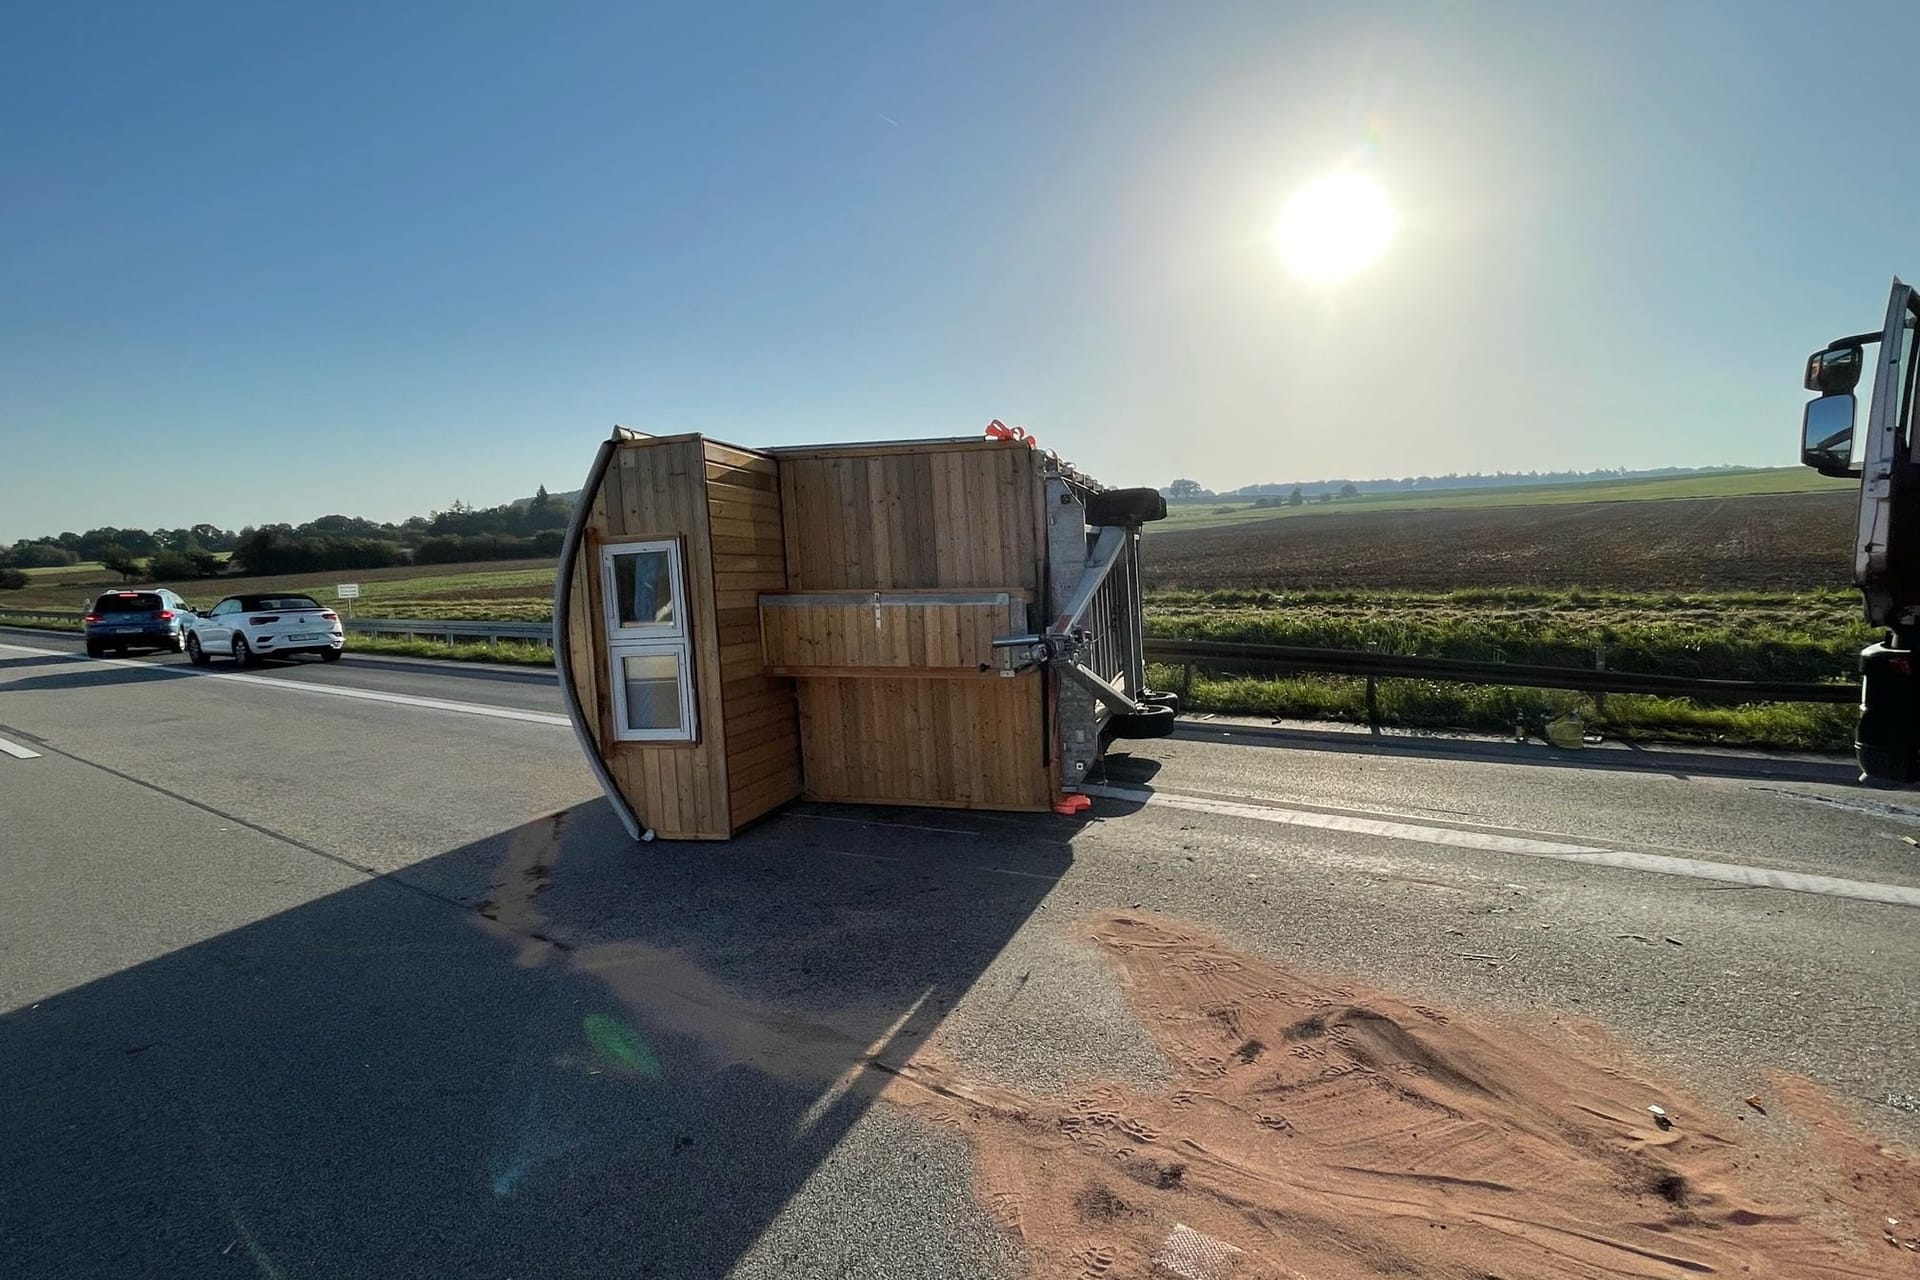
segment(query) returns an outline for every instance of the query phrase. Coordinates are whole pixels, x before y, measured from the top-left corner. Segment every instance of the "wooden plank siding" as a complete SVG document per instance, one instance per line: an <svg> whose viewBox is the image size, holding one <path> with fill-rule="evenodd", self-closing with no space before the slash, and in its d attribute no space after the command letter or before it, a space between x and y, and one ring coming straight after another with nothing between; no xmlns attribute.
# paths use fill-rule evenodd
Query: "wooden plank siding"
<svg viewBox="0 0 1920 1280"><path fill-rule="evenodd" d="M574 566L577 604L569 625L576 637L583 629L593 652L586 662L576 656L576 668L592 671L598 688L590 705L597 709L600 749L615 782L644 825L666 838L725 839L732 831L725 761L725 722L713 576L703 442L696 436L679 436L622 442L618 448L591 509L579 561ZM608 663L600 558L602 547L621 541L680 538L697 735L693 743L619 742L614 737L612 689L606 686Z"/></svg>
<svg viewBox="0 0 1920 1280"><path fill-rule="evenodd" d="M843 676L864 673L923 678L998 678L1002 664L991 643L999 637L1024 633L1028 625L1026 592L885 593L852 591L761 596L761 640L768 669L781 674Z"/></svg>
<svg viewBox="0 0 1920 1280"><path fill-rule="evenodd" d="M1033 811L1046 809L1054 799L1051 775L1044 758L1045 735L1038 673L1030 671L1012 679L956 680L809 677L798 680L802 740L806 747L806 798L814 800Z"/></svg>
<svg viewBox="0 0 1920 1280"><path fill-rule="evenodd" d="M805 636L783 632L768 643L782 661L804 647L813 667L862 667L862 676L806 675L797 680L805 794L811 799L1033 810L1046 808L1056 797L1045 728L1043 683L1037 675L980 677L980 647L1009 629L1007 619L988 627L950 604L901 611L899 625L884 619L876 634L870 605L839 620L846 625L809 627ZM1005 591L1025 600L1045 599L1043 486L1040 455L1024 446L987 441L943 441L776 451L788 592ZM885 669L908 665L948 669L903 674ZM745 512L754 520L765 505Z"/></svg>
<svg viewBox="0 0 1920 1280"><path fill-rule="evenodd" d="M786 537L788 590L795 591L945 589L1041 589L1045 555L1035 514L1042 492L1039 455L1023 446L983 442L922 453L877 449L869 456L845 450L821 454L792 453L779 456L780 502Z"/></svg>
<svg viewBox="0 0 1920 1280"><path fill-rule="evenodd" d="M802 794L802 763L794 681L766 671L759 632L758 599L763 592L782 590L787 574L778 467L771 458L713 441L704 441L704 480L710 527L715 531L709 551L715 610L714 638L720 672L720 705L725 724L725 766L731 830L736 830Z"/></svg>

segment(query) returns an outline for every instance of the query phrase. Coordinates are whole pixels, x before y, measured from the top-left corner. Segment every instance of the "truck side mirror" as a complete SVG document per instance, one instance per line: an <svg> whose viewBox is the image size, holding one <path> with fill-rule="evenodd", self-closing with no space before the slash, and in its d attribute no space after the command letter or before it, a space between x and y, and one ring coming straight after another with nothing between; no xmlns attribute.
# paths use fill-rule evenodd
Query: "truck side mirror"
<svg viewBox="0 0 1920 1280"><path fill-rule="evenodd" d="M1848 344L1828 348L1813 354L1808 359L1804 383L1805 389L1818 392L1824 397L1850 393L1857 387L1863 366L1863 351L1860 345Z"/></svg>
<svg viewBox="0 0 1920 1280"><path fill-rule="evenodd" d="M1808 403L1804 409L1801 462L1827 476L1852 476L1860 474L1851 467L1852 446L1856 400L1850 392L1823 396Z"/></svg>

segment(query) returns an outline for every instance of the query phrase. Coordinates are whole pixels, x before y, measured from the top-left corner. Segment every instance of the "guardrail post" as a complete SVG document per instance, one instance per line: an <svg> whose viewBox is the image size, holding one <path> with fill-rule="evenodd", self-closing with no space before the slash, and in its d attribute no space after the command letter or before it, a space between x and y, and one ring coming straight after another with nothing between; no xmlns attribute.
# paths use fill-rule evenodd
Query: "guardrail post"
<svg viewBox="0 0 1920 1280"><path fill-rule="evenodd" d="M1182 665L1182 672L1180 690L1180 700L1183 708L1191 702L1191 695L1193 672L1193 664L1185 661Z"/></svg>
<svg viewBox="0 0 1920 1280"><path fill-rule="evenodd" d="M1607 670L1605 645L1595 645L1594 650L1594 668L1596 672L1603 672ZM1597 690L1594 695L1595 710L1603 716L1606 710L1607 693L1603 690Z"/></svg>
<svg viewBox="0 0 1920 1280"><path fill-rule="evenodd" d="M1366 678L1366 688L1365 693L1367 722L1371 728L1377 731L1381 723L1381 717L1377 697L1377 677L1370 673Z"/></svg>

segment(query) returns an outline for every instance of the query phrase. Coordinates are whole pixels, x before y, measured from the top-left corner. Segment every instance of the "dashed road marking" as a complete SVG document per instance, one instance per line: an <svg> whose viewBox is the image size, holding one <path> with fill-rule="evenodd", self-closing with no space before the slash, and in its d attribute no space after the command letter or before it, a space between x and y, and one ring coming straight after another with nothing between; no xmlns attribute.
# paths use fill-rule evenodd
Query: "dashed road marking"
<svg viewBox="0 0 1920 1280"><path fill-rule="evenodd" d="M25 760L41 758L41 753L34 751L5 739L0 739L0 752L15 758Z"/></svg>

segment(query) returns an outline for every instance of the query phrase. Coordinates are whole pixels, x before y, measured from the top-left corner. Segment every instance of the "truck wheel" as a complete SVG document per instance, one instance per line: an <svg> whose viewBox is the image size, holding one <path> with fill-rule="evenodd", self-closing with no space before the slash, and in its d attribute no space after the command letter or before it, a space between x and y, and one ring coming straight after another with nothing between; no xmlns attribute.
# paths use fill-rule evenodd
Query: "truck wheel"
<svg viewBox="0 0 1920 1280"><path fill-rule="evenodd" d="M1173 732L1177 720L1174 711L1169 707L1148 705L1138 712L1117 714L1108 719L1105 733L1112 738L1134 740L1164 738Z"/></svg>
<svg viewBox="0 0 1920 1280"><path fill-rule="evenodd" d="M1135 526L1165 518L1167 511L1164 496L1150 487L1104 491L1091 495L1086 505L1086 519L1089 524L1097 526Z"/></svg>

